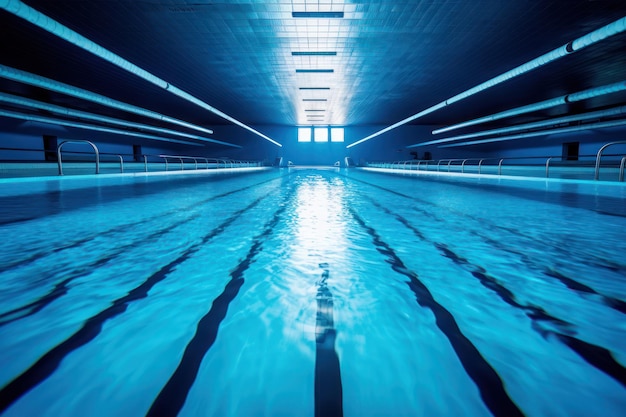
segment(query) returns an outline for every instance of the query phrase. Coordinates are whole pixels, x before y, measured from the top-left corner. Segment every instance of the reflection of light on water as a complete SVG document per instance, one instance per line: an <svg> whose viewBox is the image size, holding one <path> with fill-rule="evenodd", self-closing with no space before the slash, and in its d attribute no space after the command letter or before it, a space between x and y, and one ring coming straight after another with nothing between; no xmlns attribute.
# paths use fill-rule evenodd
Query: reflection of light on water
<svg viewBox="0 0 626 417"><path fill-rule="evenodd" d="M345 225L340 216L344 202L344 188L337 184L332 184L320 177L314 177L308 182L300 186L297 192L295 206L294 233L296 239L295 244L296 248L295 255L299 259L315 256L318 259L309 259L309 263L322 262L329 262L325 257L330 256L335 257L340 256L344 253L346 245L345 233L346 235Z"/></svg>
<svg viewBox="0 0 626 417"><path fill-rule="evenodd" d="M346 225L343 216L344 196L345 192L342 181L335 185L320 175L314 175L304 178L298 186L290 214L287 230L289 234L288 252L282 254L287 264L280 282L284 291L280 301L283 306L283 314L288 311L287 315L298 322L297 327L304 332L306 340L314 340L315 332L316 298L323 271L319 264L329 264L331 280L335 277L333 269L346 255ZM302 333L290 335L302 338Z"/></svg>

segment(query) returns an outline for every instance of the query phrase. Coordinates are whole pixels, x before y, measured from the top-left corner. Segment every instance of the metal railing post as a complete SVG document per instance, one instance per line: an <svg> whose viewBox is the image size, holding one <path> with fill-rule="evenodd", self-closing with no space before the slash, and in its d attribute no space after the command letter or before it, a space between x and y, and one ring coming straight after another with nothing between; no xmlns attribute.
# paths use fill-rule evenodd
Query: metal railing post
<svg viewBox="0 0 626 417"><path fill-rule="evenodd" d="M552 157L551 157L547 159L545 166L545 170L546 178L549 178L549 167L550 161L554 158Z"/></svg>
<svg viewBox="0 0 626 417"><path fill-rule="evenodd" d="M498 175L501 175L501 172L502 164L504 160L505 159L501 159L499 162L498 167Z"/></svg>

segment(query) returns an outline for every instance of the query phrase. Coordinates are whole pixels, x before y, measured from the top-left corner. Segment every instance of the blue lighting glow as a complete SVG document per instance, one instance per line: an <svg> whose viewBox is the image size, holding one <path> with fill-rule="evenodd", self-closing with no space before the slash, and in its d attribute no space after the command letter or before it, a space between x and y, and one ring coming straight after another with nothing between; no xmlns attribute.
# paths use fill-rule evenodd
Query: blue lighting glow
<svg viewBox="0 0 626 417"><path fill-rule="evenodd" d="M626 90L626 81L619 82L574 93L532 104L508 110L494 114L475 119L438 129L435 130L431 133L438 134L469 126L524 114L573 102L579 101L596 97Z"/></svg>
<svg viewBox="0 0 626 417"><path fill-rule="evenodd" d="M179 97L211 112L241 127L246 129L280 147L282 145L265 135L237 120L173 85L101 46L18 0L6 0L0 4L1 8L31 23L36 26L77 46L157 86L170 92Z"/></svg>
<svg viewBox="0 0 626 417"><path fill-rule="evenodd" d="M605 110L596 111L577 115L567 116L536 122L502 128L489 130L435 140L425 142L408 146L406 148L411 148L449 142L472 138L513 132L557 125L563 123L576 122L617 116L626 113L626 105L621 107Z"/></svg>
<svg viewBox="0 0 626 417"><path fill-rule="evenodd" d="M291 52L292 56L336 56L338 52L328 51L295 51Z"/></svg>
<svg viewBox="0 0 626 417"><path fill-rule="evenodd" d="M344 18L344 12L340 11L311 11L309 12L292 12L292 17L297 18Z"/></svg>
<svg viewBox="0 0 626 417"><path fill-rule="evenodd" d="M497 137L496 138L465 142L454 144L443 145L439 147L441 148L458 147L482 144L496 142L507 141L539 136L545 136L549 135L594 129L617 127L626 125L626 120L619 120L615 121L610 121L594 123L584 125L561 128L546 130L535 132L530 132L516 135Z"/></svg>
<svg viewBox="0 0 626 417"><path fill-rule="evenodd" d="M14 104L25 107L46 110L54 113L81 118L82 119L98 121L126 127L136 128L168 135L173 135L208 142L216 143L228 146L239 147L233 144L199 136L164 128L160 128L144 124L131 122L106 116L102 116L82 111L70 109L64 107L37 101L0 92L0 102L4 102Z"/></svg>
<svg viewBox="0 0 626 417"><path fill-rule="evenodd" d="M444 101L372 134L345 147L350 148L380 135L432 112L485 90L513 78L523 74L556 60L561 58L566 55L614 35L626 31L626 17L622 17L616 21L569 43L553 50L502 74L454 96Z"/></svg>
<svg viewBox="0 0 626 417"><path fill-rule="evenodd" d="M335 71L332 69L295 69L296 73L332 73Z"/></svg>
<svg viewBox="0 0 626 417"><path fill-rule="evenodd" d="M172 139L124 130L77 122L73 122L61 119L49 117L32 115L28 114L4 110L0 110L0 116L18 119L21 120L34 121L84 129L95 131L99 131L106 132L128 136L138 137L161 141L185 144L189 145L202 146L202 144L191 142ZM223 144L240 148L241 146L223 143Z"/></svg>

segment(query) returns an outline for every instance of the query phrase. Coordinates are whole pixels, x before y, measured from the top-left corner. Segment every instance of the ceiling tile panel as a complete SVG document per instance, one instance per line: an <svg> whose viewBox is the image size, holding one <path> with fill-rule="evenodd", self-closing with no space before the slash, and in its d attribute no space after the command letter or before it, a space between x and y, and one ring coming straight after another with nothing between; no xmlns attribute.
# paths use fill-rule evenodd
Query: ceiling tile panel
<svg viewBox="0 0 626 417"><path fill-rule="evenodd" d="M606 0L539 1L513 0L382 1L282 0L270 1L150 0L24 0L28 4L106 48L245 123L253 125L290 125L311 123L307 110L325 110L319 123L339 125L390 125L626 15L626 2ZM3 11L0 15L0 35L13 41L0 44L2 63L207 126L228 123L219 117L182 100ZM626 79L625 37L623 33L549 65L419 119L415 123L448 124L604 84ZM562 111L583 111L626 102L624 95L616 94L612 98L592 100ZM333 73L296 73L296 69L332 69ZM0 89L30 91L3 80ZM325 52L337 55L295 55L291 52ZM325 87L329 90L303 90L302 87ZM293 17L293 13L307 12L310 17ZM343 12L343 18L327 17L334 12ZM51 94L49 100L69 100ZM73 101L74 106L90 105Z"/></svg>

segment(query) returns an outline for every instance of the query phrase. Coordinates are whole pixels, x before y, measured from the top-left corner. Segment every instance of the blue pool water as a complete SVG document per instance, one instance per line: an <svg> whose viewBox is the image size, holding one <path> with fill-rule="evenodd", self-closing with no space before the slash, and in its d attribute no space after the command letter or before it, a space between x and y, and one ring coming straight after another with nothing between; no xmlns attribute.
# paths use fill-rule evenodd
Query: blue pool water
<svg viewBox="0 0 626 417"><path fill-rule="evenodd" d="M240 175L202 175L9 182L0 184L0 387L0 414L5 416L510 416L623 416L626 409L626 186L560 181L384 175L361 170L283 169Z"/></svg>

